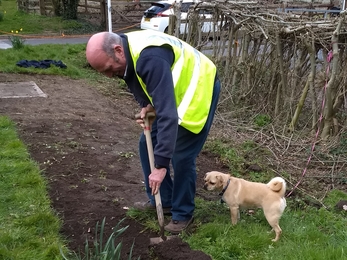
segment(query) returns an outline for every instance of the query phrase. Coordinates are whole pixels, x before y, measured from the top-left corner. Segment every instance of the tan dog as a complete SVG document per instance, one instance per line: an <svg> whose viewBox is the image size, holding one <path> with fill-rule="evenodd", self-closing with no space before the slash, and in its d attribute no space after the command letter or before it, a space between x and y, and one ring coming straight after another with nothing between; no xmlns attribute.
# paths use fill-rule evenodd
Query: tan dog
<svg viewBox="0 0 347 260"><path fill-rule="evenodd" d="M279 225L279 220L286 206L286 201L284 197L286 189L286 184L284 179L280 177L275 177L268 184L247 181L240 178L231 177L230 175L215 171L206 173L204 181L205 179L204 189L211 191L214 190L221 192L222 199L226 202L230 209L231 217L231 221L233 225L237 224L239 213L239 208L248 208L261 207L268 222L277 235L272 241L278 241L282 231Z"/></svg>

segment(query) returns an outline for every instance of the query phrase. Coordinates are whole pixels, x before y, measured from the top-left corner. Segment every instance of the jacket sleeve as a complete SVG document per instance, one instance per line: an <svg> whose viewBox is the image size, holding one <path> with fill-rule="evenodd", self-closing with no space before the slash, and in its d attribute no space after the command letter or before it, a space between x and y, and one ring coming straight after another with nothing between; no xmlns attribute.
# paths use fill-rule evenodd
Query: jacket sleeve
<svg viewBox="0 0 347 260"><path fill-rule="evenodd" d="M171 69L174 59L174 55L173 50L169 47L160 46L162 47L149 47L143 50L140 55L136 66L138 74L146 85L148 94L151 96L154 107L156 111L157 129L157 144L154 148L155 163L162 166L168 167L175 148L178 126L178 117Z"/></svg>

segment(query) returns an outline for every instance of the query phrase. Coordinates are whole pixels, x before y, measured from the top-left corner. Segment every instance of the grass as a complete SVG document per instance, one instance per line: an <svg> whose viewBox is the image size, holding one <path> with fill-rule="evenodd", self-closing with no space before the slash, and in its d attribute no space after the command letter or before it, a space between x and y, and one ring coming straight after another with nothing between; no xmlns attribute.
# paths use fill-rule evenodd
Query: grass
<svg viewBox="0 0 347 260"><path fill-rule="evenodd" d="M14 259L18 260L23 259L60 259L60 248L64 248L64 241L59 235L59 231L61 227L61 222L52 209L50 204L50 200L47 194L47 184L45 180L41 175L38 167L34 161L30 160L29 155L25 146L19 139L15 130L14 124L6 117L0 116L0 191L1 189L0 198L0 259Z"/></svg>
<svg viewBox="0 0 347 260"><path fill-rule="evenodd" d="M274 237L274 233L268 233L270 229L261 211L257 211L256 216L248 216L244 213L240 222L237 226L233 227L229 224L229 220L227 215L224 220L214 221L200 227L194 236L188 237L187 240L194 249L199 248L212 255L214 259L303 259L343 259L344 249L344 242L347 237L344 229L345 221L343 216L324 209L309 208L304 211L291 210L290 202L280 222L283 232L280 242L274 243L269 240ZM215 251L216 248L223 248L223 250Z"/></svg>
<svg viewBox="0 0 347 260"><path fill-rule="evenodd" d="M239 222L236 226L232 226L230 222L230 212L226 205L222 204L218 201L210 202L197 198L194 224L198 227L190 233L188 232L181 235L182 239L189 244L192 249L196 250L200 250L211 256L215 260L244 260L253 259L262 260L266 259L297 260L338 260L346 259L345 254L345 242L347 238L346 221L347 212L335 212L333 206L337 199L347 198L347 194L334 190L326 199L325 204L329 205L329 209L308 207L304 210L296 209L290 200L286 200L288 205L281 219L280 224L283 231L281 238L278 242L271 242L275 235L274 232L270 232L271 228L268 224L263 214L262 210L257 210L254 215L248 215L245 211L241 212L241 217ZM135 218L148 228L154 230L159 231L155 213L151 212L144 214L134 209L128 211L129 217Z"/></svg>
<svg viewBox="0 0 347 260"><path fill-rule="evenodd" d="M109 79L98 73L89 66L85 57L85 50L86 44L44 44L37 46L26 45L24 41L24 47L17 49L13 48L5 49L0 49L0 57L1 55L0 64L1 72L14 73L42 74L49 75L57 75L66 76L73 79L84 79L88 81L96 88L106 95L112 95L118 92L126 90L124 83L118 79ZM68 67L65 69L60 68L53 65L49 68L43 69L31 67L27 68L21 68L15 64L21 60L45 60L47 59L61 61ZM117 88L114 86L120 86Z"/></svg>
<svg viewBox="0 0 347 260"><path fill-rule="evenodd" d="M2 21L0 21L0 35L2 34L7 35L16 34L16 30L21 35L50 34L90 34L99 30L100 30L100 27L92 24L84 20L65 20L60 17L53 17L43 16L36 14L28 14L24 12L17 10L16 0L2 0L0 6L0 12L2 15Z"/></svg>
<svg viewBox="0 0 347 260"><path fill-rule="evenodd" d="M10 48L5 50L0 50L1 56L4 57L0 62L1 67L3 72L20 73L53 74L57 74L70 77L75 79L80 78L85 78L89 79L98 76L97 73L90 73L91 69L82 69L88 65L85 58L85 44L78 44L74 45L64 44L42 44L39 48L36 46L24 45L24 47L19 49ZM38 69L33 67L23 68L16 65L16 62L23 60L47 60L45 59L60 60L68 67L64 69L54 66L47 69Z"/></svg>

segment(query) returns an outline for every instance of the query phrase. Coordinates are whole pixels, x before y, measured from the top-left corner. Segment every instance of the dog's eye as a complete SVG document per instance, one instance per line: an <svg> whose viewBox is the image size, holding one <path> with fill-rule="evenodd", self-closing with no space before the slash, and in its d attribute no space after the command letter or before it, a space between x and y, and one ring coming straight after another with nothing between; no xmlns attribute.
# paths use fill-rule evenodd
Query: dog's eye
<svg viewBox="0 0 347 260"><path fill-rule="evenodd" d="M211 185L215 185L215 182L210 182Z"/></svg>

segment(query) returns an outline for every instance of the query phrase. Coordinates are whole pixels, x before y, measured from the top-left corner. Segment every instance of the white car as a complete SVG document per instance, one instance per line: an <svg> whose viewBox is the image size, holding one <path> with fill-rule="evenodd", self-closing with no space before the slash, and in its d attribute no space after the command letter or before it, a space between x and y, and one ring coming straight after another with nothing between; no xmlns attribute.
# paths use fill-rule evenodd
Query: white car
<svg viewBox="0 0 347 260"><path fill-rule="evenodd" d="M173 4L176 2L173 0L167 0L165 1L153 2L151 7L146 10L141 20L141 29L149 29L167 33L169 24L169 16L174 15L174 11ZM194 0L183 0L181 6L181 20L184 21L186 20L188 13L189 7L195 3ZM202 32L210 32L213 27L213 22L204 22L202 28ZM180 33L183 34L186 26L185 22L182 22L180 26ZM200 15L206 18L212 18L212 15L207 13L201 13Z"/></svg>

